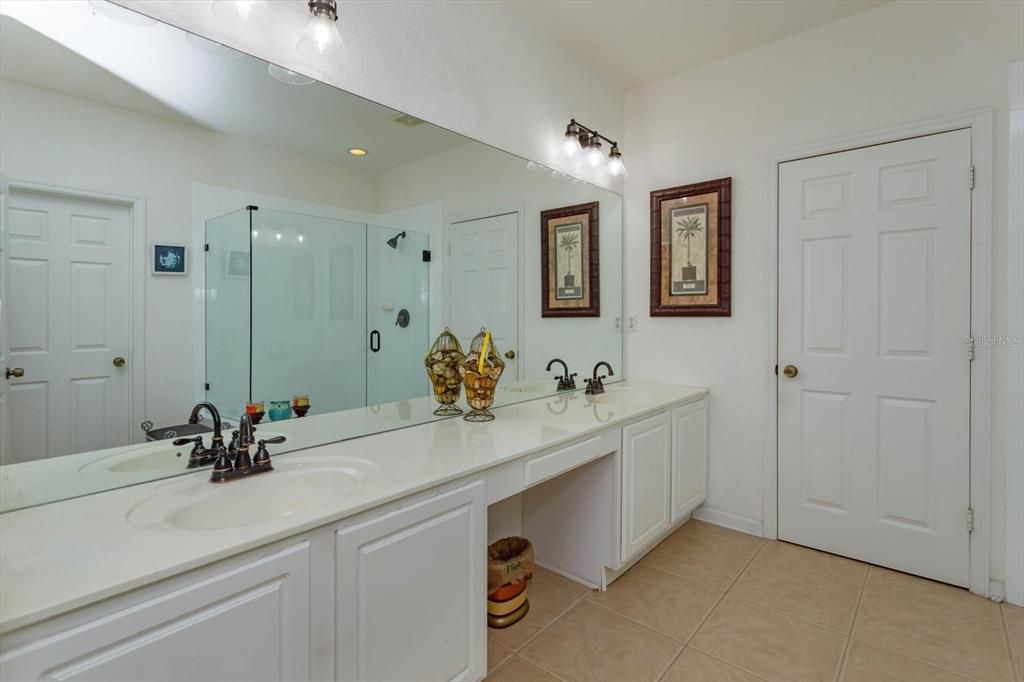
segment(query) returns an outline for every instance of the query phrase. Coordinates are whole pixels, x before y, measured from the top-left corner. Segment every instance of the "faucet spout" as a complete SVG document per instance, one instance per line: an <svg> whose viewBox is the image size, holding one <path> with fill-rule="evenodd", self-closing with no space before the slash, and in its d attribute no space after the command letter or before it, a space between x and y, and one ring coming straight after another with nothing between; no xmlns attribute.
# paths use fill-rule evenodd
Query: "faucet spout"
<svg viewBox="0 0 1024 682"><path fill-rule="evenodd" d="M593 376L596 380L598 377L598 369L603 366L607 368L608 372L607 376L614 376L614 372L612 368L608 362L604 361L599 361L595 366L593 372Z"/></svg>
<svg viewBox="0 0 1024 682"><path fill-rule="evenodd" d="M577 374L571 374L566 362L559 358L554 358L547 363L546 371L551 371L552 366L559 363L563 369L562 375L555 377L558 380L557 391L574 390L576 387L574 378Z"/></svg>
<svg viewBox="0 0 1024 682"><path fill-rule="evenodd" d="M222 426L221 416L217 408L211 402L202 402L195 405L188 420L188 424L197 424L199 421L199 413L204 409L209 413L213 422L214 435L211 450L223 445Z"/></svg>
<svg viewBox="0 0 1024 682"><path fill-rule="evenodd" d="M605 361L600 361L594 366L592 378L586 380L587 386L586 395L596 395L604 393L603 379L609 376L614 376L614 372L610 364ZM608 375L599 375L598 372L602 366L608 369Z"/></svg>

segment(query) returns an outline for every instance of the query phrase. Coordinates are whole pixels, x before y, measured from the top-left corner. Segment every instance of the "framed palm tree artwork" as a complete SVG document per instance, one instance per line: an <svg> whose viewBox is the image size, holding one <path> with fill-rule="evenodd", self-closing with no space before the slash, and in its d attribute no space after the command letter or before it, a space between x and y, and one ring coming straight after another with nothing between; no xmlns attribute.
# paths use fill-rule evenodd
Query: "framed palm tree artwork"
<svg viewBox="0 0 1024 682"><path fill-rule="evenodd" d="M541 211L541 241L542 317L600 317L599 262L599 201Z"/></svg>
<svg viewBox="0 0 1024 682"><path fill-rule="evenodd" d="M651 192L651 289L650 316L731 316L731 177Z"/></svg>

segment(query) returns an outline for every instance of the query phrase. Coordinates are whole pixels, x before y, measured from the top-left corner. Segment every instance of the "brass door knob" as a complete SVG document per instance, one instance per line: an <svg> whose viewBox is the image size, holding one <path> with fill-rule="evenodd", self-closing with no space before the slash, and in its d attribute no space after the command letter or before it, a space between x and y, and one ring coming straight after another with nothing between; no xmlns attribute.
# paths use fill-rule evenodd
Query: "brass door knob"
<svg viewBox="0 0 1024 682"><path fill-rule="evenodd" d="M509 350L504 353L504 356L508 359L515 359L516 355L515 351L513 350Z"/></svg>
<svg viewBox="0 0 1024 682"><path fill-rule="evenodd" d="M118 356L113 359L112 363L115 367L120 368L124 367L126 363L125 357Z"/></svg>
<svg viewBox="0 0 1024 682"><path fill-rule="evenodd" d="M8 379L15 378L19 378L23 377L25 373L24 369L19 367L13 368L8 367L5 372L5 378Z"/></svg>
<svg viewBox="0 0 1024 682"><path fill-rule="evenodd" d="M788 378L793 378L797 376L799 371L795 365L786 365L783 370L783 374Z"/></svg>

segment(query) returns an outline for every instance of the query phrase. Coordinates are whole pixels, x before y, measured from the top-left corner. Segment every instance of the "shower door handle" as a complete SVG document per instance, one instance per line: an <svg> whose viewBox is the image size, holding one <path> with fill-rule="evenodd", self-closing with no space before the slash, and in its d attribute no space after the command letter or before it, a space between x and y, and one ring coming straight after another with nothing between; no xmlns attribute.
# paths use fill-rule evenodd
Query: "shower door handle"
<svg viewBox="0 0 1024 682"><path fill-rule="evenodd" d="M370 350L375 353L380 351L380 332L377 330L372 330L370 334Z"/></svg>

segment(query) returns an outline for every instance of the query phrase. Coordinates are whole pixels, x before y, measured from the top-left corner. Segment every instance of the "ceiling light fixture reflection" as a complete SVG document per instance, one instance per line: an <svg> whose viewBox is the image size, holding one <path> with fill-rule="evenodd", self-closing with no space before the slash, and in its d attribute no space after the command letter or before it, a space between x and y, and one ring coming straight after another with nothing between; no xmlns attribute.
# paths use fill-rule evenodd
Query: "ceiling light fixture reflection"
<svg viewBox="0 0 1024 682"><path fill-rule="evenodd" d="M262 14L267 6L265 0L214 0L212 7L215 15L224 20L231 21L236 20L247 21Z"/></svg>
<svg viewBox="0 0 1024 682"><path fill-rule="evenodd" d="M562 153L566 158L571 159L582 151L580 140L580 130L574 118L572 119L567 127L562 145Z"/></svg>
<svg viewBox="0 0 1024 682"><path fill-rule="evenodd" d="M357 157L363 157L368 155L368 151L366 149L357 147L352 147L346 151L351 155Z"/></svg>
<svg viewBox="0 0 1024 682"><path fill-rule="evenodd" d="M628 175L624 162L622 161L621 154L616 144L613 145L609 153L608 171L611 176L616 177Z"/></svg>
<svg viewBox="0 0 1024 682"><path fill-rule="evenodd" d="M338 13L337 0L308 0L307 7L311 17L301 37L296 46L297 50L309 59L338 58L343 48L341 35L337 27Z"/></svg>
<svg viewBox="0 0 1024 682"><path fill-rule="evenodd" d="M315 82L315 79L274 64L268 64L268 72L272 77L281 82L290 85L309 85Z"/></svg>
<svg viewBox="0 0 1024 682"><path fill-rule="evenodd" d="M105 0L89 0L88 5L93 15L101 15L109 19L125 24L140 27L148 27L156 25L158 21L152 18Z"/></svg>

